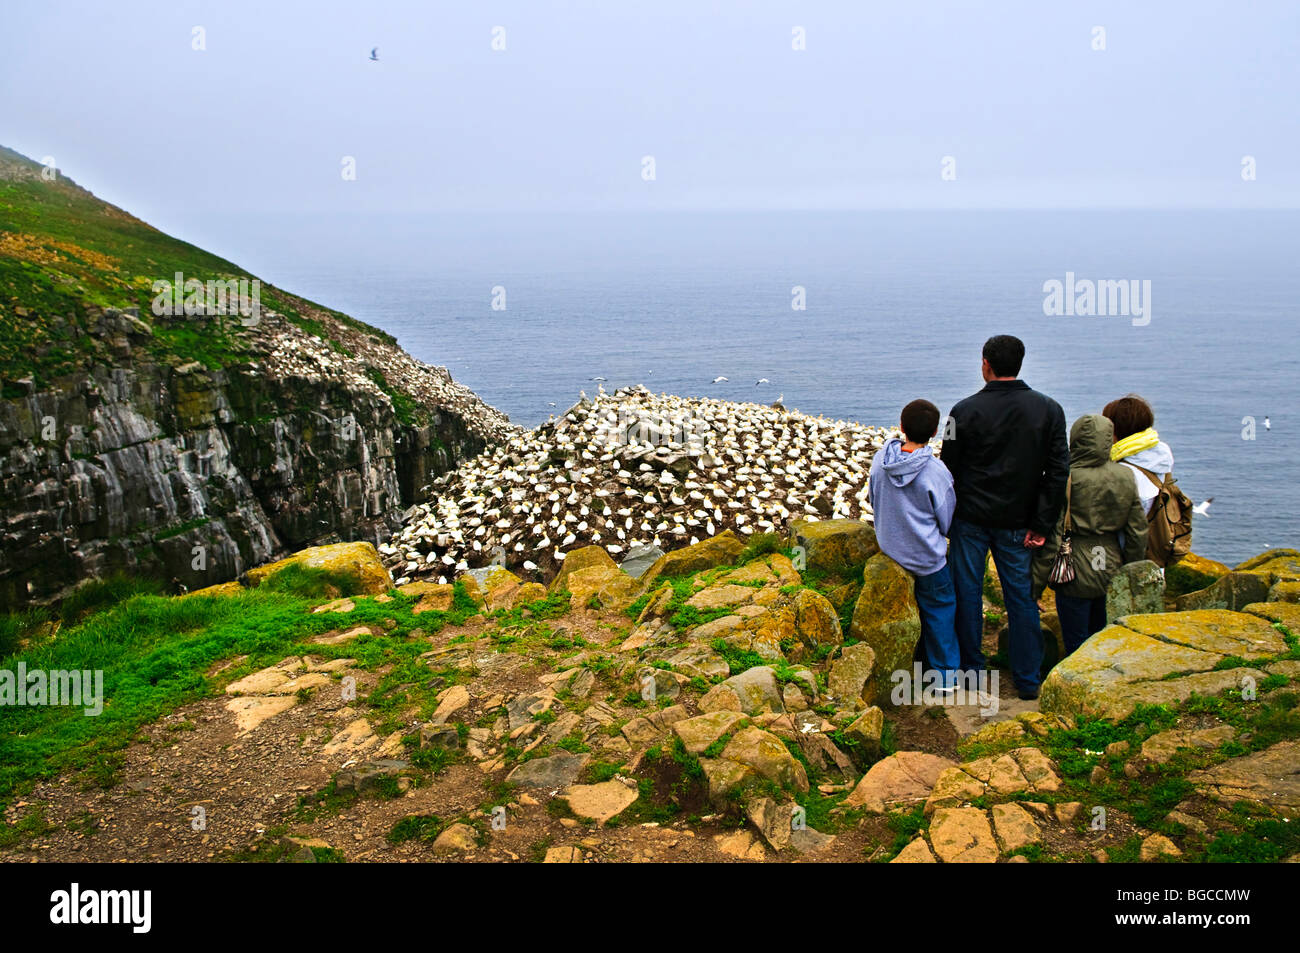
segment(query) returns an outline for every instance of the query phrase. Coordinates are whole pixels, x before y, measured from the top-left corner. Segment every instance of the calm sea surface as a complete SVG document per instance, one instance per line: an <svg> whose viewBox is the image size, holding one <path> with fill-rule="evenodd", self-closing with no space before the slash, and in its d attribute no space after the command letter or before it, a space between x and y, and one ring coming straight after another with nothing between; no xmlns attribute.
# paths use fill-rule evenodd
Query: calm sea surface
<svg viewBox="0 0 1300 953"><path fill-rule="evenodd" d="M520 424L536 425L606 377L606 389L639 382L657 391L769 403L778 396L803 412L887 424L912 397L928 397L943 409L980 387L980 345L992 333L1013 333L1028 345L1023 378L1060 401L1070 421L1125 393L1138 392L1154 404L1160 435L1173 446L1181 486L1198 501L1214 496L1210 518L1196 521L1195 550L1232 564L1271 546L1300 546L1298 316L1300 309L1300 214L1292 212L1095 212L678 213L554 215L257 216L213 221L208 235L187 236L277 285L385 328L413 355L442 366ZM1043 283L1070 272L1080 279L1150 280L1151 322L1139 327L1127 316L1045 316ZM806 310L792 309L793 287L805 288ZM493 288L505 288L505 311L492 310ZM1246 416L1257 420L1256 440L1242 439Z"/></svg>

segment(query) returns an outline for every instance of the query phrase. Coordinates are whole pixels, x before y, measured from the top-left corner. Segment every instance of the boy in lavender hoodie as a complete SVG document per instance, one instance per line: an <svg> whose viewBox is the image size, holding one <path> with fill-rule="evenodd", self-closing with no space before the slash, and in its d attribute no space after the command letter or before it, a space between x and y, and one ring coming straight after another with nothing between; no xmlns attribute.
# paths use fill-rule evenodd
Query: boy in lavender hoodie
<svg viewBox="0 0 1300 953"><path fill-rule="evenodd" d="M961 660L955 628L956 597L947 562L946 536L956 507L953 477L927 444L936 434L940 416L937 406L920 398L902 409L900 427L906 439L892 438L873 456L869 480L869 499L873 509L875 532L881 550L915 577L914 591L921 619L923 644L928 668L943 674L941 684L946 691L954 686Z"/></svg>

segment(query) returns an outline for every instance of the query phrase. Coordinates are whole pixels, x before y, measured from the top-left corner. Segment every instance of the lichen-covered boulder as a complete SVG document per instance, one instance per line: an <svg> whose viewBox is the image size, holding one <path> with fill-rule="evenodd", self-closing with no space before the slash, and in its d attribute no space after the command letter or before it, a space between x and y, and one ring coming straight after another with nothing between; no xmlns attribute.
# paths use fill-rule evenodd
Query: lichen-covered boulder
<svg viewBox="0 0 1300 953"><path fill-rule="evenodd" d="M540 583L534 582L525 582L514 593L512 599L512 608L517 607L547 598L547 588Z"/></svg>
<svg viewBox="0 0 1300 953"><path fill-rule="evenodd" d="M1289 580L1300 580L1300 551L1293 549L1271 549L1234 567L1234 571L1255 573L1265 576L1272 583Z"/></svg>
<svg viewBox="0 0 1300 953"><path fill-rule="evenodd" d="M1132 614L1160 612L1164 607L1165 579L1160 567L1151 560L1141 560L1121 567L1111 579L1106 598L1107 619L1114 620Z"/></svg>
<svg viewBox="0 0 1300 953"><path fill-rule="evenodd" d="M360 594L374 595L386 592L393 587L393 581L374 546L367 542L351 542L308 548L283 559L251 569L246 574L247 586L257 587L274 574L292 565L347 574L357 579Z"/></svg>
<svg viewBox="0 0 1300 953"><path fill-rule="evenodd" d="M782 696L773 669L768 666L755 666L725 680L712 688L700 699L699 708L707 712L723 710L737 711L752 715L767 711L780 713L784 711Z"/></svg>
<svg viewBox="0 0 1300 953"><path fill-rule="evenodd" d="M448 611L451 607L454 596L454 587L449 584L441 584L417 581L398 588L399 593L417 598L417 603L412 609L412 614L419 614L429 611Z"/></svg>
<svg viewBox="0 0 1300 953"><path fill-rule="evenodd" d="M729 584L746 585L760 584L765 587L781 587L801 584L801 578L790 559L781 553L773 553L753 560L740 567L724 572L713 581L715 585Z"/></svg>
<svg viewBox="0 0 1300 953"><path fill-rule="evenodd" d="M1300 581L1281 581L1273 584L1268 593L1268 601L1277 602L1300 603Z"/></svg>
<svg viewBox="0 0 1300 953"><path fill-rule="evenodd" d="M236 580L202 588L183 595L178 598L190 598L198 596L230 596L245 591L243 586Z"/></svg>
<svg viewBox="0 0 1300 953"><path fill-rule="evenodd" d="M1269 622L1257 615L1220 610L1206 610L1126 616L1122 623L1108 626L1053 668L1040 689L1040 711L1065 715L1088 714L1120 721L1139 704L1169 704L1184 701L1194 693L1212 695L1228 688L1241 688L1243 678L1260 679L1263 673L1251 667L1219 668L1227 658L1257 659L1287 651L1284 638Z"/></svg>
<svg viewBox="0 0 1300 953"><path fill-rule="evenodd" d="M1177 598L1175 604L1177 611L1186 611L1206 609L1224 609L1236 611L1248 604L1267 600L1270 587L1270 580L1267 574L1233 571L1221 577L1205 589L1185 594Z"/></svg>
<svg viewBox="0 0 1300 953"><path fill-rule="evenodd" d="M727 628L739 631L722 631L721 620L702 626L693 633L692 639L707 628L717 627L719 635L738 648L755 652L766 658L799 661L815 656L819 650L839 645L843 640L839 616L826 598L813 590L801 590L791 596L781 596L770 610L759 610L746 617L738 615L722 618L735 620L736 624Z"/></svg>
<svg viewBox="0 0 1300 953"><path fill-rule="evenodd" d="M847 703L850 708L857 708L875 694L875 687L871 679L876 667L876 654L869 644L859 642L842 648L840 657L832 663L828 676L828 692L838 702Z"/></svg>
<svg viewBox="0 0 1300 953"><path fill-rule="evenodd" d="M724 710L720 710L681 720L673 724L673 730L682 741L689 753L697 755L701 754L713 744L733 732L739 727L748 724L748 717L741 712Z"/></svg>
<svg viewBox="0 0 1300 953"><path fill-rule="evenodd" d="M635 601L639 593L638 583L611 563L610 567L595 565L577 570L566 578L566 587L572 595L571 607L585 609L594 598L601 608L623 610Z"/></svg>
<svg viewBox="0 0 1300 953"><path fill-rule="evenodd" d="M746 546L734 532L727 530L722 533L692 545L667 553L656 561L640 578L641 591L649 591L661 577L674 577L693 574L737 562Z"/></svg>
<svg viewBox="0 0 1300 953"><path fill-rule="evenodd" d="M565 588L572 590L568 583L569 577L577 571L594 567L615 571L619 568L604 548L598 545L589 545L567 553L556 576L551 580L547 591L552 593Z"/></svg>
<svg viewBox="0 0 1300 953"><path fill-rule="evenodd" d="M513 605L515 595L524 583L522 579L502 566L488 566L482 574L480 582L484 605L490 610L509 608Z"/></svg>
<svg viewBox="0 0 1300 953"><path fill-rule="evenodd" d="M894 808L910 809L927 800L940 774L947 768L955 767L955 762L937 755L915 751L897 752L875 763L840 806L845 809L860 807L872 813L881 813Z"/></svg>
<svg viewBox="0 0 1300 953"><path fill-rule="evenodd" d="M735 733L722 751L722 758L750 767L759 775L782 786L806 792L810 789L805 769L778 737L757 727L750 726Z"/></svg>
<svg viewBox="0 0 1300 953"><path fill-rule="evenodd" d="M842 573L854 569L880 552L873 526L865 521L846 519L821 520L799 519L790 524L793 544L803 548L807 569Z"/></svg>
<svg viewBox="0 0 1300 953"><path fill-rule="evenodd" d="M1211 585L1220 577L1233 570L1225 564L1193 553L1189 553L1176 563L1165 568L1166 588L1169 593L1179 595L1203 589Z"/></svg>
<svg viewBox="0 0 1300 953"><path fill-rule="evenodd" d="M887 696L891 672L910 669L921 630L920 616L914 596L912 576L884 553L880 553L868 559L863 574L863 587L855 607L850 630L850 637L871 647L875 651L876 693Z"/></svg>
<svg viewBox="0 0 1300 953"><path fill-rule="evenodd" d="M1293 633L1300 633L1300 603L1292 602L1269 602L1252 604L1245 606L1243 611L1267 620L1272 623L1280 623Z"/></svg>

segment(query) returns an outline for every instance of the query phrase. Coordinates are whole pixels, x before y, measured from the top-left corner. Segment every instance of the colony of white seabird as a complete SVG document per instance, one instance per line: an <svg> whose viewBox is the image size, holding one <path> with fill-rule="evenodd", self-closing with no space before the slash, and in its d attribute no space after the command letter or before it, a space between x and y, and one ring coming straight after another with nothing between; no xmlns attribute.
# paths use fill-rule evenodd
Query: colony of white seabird
<svg viewBox="0 0 1300 953"><path fill-rule="evenodd" d="M433 500L408 509L403 529L379 550L400 584L418 578L448 581L461 571L503 561L510 569L547 579L570 550L593 544L602 545L616 561L636 547L656 545L668 552L731 528L742 536L788 529L789 522L801 517L871 519L866 486L872 455L894 431L799 413L777 406L655 394L640 386L584 398L569 411L531 431L516 433L500 445L468 461L433 483Z"/></svg>
<svg viewBox="0 0 1300 953"><path fill-rule="evenodd" d="M332 344L271 312L263 312L263 319L255 330L267 352L264 359L269 375L317 380L336 381L351 391L364 391L392 401L365 370L371 368L381 371L388 385L410 396L420 406L441 408L462 418L470 432L491 443L521 432L503 413L485 403L475 392L454 380L446 368L423 363L359 325L343 320L298 298L293 301L301 314L324 326L331 339L342 345L351 356L339 353Z"/></svg>

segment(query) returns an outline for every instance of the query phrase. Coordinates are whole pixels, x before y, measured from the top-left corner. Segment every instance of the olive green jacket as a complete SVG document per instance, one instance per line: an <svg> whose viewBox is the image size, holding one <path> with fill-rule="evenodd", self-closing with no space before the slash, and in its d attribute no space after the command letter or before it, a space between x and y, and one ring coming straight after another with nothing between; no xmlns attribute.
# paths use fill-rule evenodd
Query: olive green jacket
<svg viewBox="0 0 1300 953"><path fill-rule="evenodd" d="M1059 593L1078 598L1105 597L1111 579L1123 564L1144 559L1146 551L1147 517L1138 495L1132 471L1109 459L1113 441L1113 425L1105 416L1090 413L1075 420L1070 433L1070 478L1068 496L1072 550L1071 563L1075 571L1075 580L1052 588ZM1033 568L1034 591L1037 596L1048 583L1048 577L1063 535L1065 515L1064 509L1057 521L1054 532L1035 557ZM1123 550L1120 546L1121 532L1123 536Z"/></svg>

